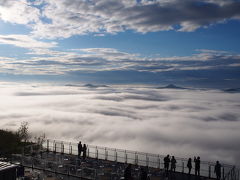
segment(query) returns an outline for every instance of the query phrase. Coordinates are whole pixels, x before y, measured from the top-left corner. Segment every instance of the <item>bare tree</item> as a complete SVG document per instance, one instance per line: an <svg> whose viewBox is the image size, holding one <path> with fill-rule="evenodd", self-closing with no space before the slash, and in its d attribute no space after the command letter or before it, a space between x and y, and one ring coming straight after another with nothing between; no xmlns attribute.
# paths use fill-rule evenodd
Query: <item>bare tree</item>
<svg viewBox="0 0 240 180"><path fill-rule="evenodd" d="M17 132L18 136L19 136L20 140L26 143L30 138L29 129L29 123L27 122L22 122Z"/></svg>

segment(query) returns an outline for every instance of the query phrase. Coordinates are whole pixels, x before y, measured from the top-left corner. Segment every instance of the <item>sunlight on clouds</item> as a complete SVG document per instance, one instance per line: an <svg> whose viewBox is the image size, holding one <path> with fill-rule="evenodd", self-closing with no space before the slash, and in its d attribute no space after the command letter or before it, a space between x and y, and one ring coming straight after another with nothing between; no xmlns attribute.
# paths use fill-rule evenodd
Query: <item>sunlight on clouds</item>
<svg viewBox="0 0 240 180"><path fill-rule="evenodd" d="M201 6L199 6L199 1L190 0L186 1L179 1L175 0L161 1L157 0L151 1L120 0L116 1L108 0L95 0L91 1L75 0L57 0L41 0L37 1L19 0L11 0L7 1L0 1L0 19L6 22L28 25L32 30L32 32L36 37L49 38L67 38L76 35L82 35L91 33L100 34L115 34L129 30L141 33L164 31L172 30L189 32L190 31L194 31L202 27L207 27L212 24L221 23L228 20L235 19L239 19L239 2L237 1L230 0L226 2L222 0L207 0L201 1Z"/></svg>
<svg viewBox="0 0 240 180"><path fill-rule="evenodd" d="M40 14L40 10L31 6L31 2L30 4L27 0L11 0L3 1L1 0L0 3L0 19L4 20L3 21L20 24L27 24L35 22L35 23L39 21Z"/></svg>
<svg viewBox="0 0 240 180"><path fill-rule="evenodd" d="M8 44L13 45L19 47L30 49L46 49L56 47L57 43L56 42L52 42L48 43L48 42L39 41L35 39L28 35L25 35L13 34L11 35L0 35L0 43L3 44Z"/></svg>

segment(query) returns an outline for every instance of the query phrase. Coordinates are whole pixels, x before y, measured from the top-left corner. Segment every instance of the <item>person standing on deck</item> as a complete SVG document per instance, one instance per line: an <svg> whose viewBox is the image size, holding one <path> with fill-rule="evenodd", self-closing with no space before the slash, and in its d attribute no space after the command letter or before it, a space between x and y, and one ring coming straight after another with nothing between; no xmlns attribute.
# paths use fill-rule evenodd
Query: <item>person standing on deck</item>
<svg viewBox="0 0 240 180"><path fill-rule="evenodd" d="M195 174L196 176L200 176L200 159L199 155L196 159L194 156L195 168Z"/></svg>
<svg viewBox="0 0 240 180"><path fill-rule="evenodd" d="M81 153L83 149L82 147L81 140L78 144L78 158L82 157L81 156Z"/></svg>
<svg viewBox="0 0 240 180"><path fill-rule="evenodd" d="M220 180L221 176L221 163L220 165L219 161L217 161L215 166L214 171L216 175L217 180Z"/></svg>
<svg viewBox="0 0 240 180"><path fill-rule="evenodd" d="M164 168L167 173L169 169L169 167L170 159L168 154L164 159Z"/></svg>
<svg viewBox="0 0 240 180"><path fill-rule="evenodd" d="M83 160L87 159L86 158L87 147L85 143L83 146L82 152L83 150Z"/></svg>
<svg viewBox="0 0 240 180"><path fill-rule="evenodd" d="M187 164L187 166L189 170L188 174L191 174L192 164L192 160L193 159L189 158Z"/></svg>
<svg viewBox="0 0 240 180"><path fill-rule="evenodd" d="M171 171L174 172L175 172L176 168L176 164L177 162L174 156L172 156L171 161Z"/></svg>

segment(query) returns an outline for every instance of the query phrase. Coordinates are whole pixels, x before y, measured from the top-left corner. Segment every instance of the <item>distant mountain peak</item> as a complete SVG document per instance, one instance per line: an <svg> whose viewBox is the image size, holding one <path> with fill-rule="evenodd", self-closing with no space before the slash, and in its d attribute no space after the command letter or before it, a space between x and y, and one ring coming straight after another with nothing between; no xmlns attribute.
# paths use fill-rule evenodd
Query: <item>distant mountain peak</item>
<svg viewBox="0 0 240 180"><path fill-rule="evenodd" d="M223 90L226 92L233 93L239 93L240 92L240 88L229 88L231 89L227 89Z"/></svg>
<svg viewBox="0 0 240 180"><path fill-rule="evenodd" d="M101 85L89 84L90 83L86 84L85 83L84 87L94 88L103 87L109 87L106 85Z"/></svg>
<svg viewBox="0 0 240 180"><path fill-rule="evenodd" d="M159 87L156 89L189 89L187 88L186 88L174 85L175 84L170 84L168 85L163 87Z"/></svg>
<svg viewBox="0 0 240 180"><path fill-rule="evenodd" d="M165 88L179 88L179 87L173 84L168 84L170 85L165 86Z"/></svg>

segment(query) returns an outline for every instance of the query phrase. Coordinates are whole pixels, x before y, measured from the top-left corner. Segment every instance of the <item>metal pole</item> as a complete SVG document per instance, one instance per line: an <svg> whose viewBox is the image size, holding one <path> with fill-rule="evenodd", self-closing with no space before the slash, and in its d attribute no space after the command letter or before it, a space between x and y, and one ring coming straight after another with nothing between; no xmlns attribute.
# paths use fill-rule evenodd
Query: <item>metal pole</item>
<svg viewBox="0 0 240 180"><path fill-rule="evenodd" d="M125 149L125 162L127 165L128 159L127 154Z"/></svg>
<svg viewBox="0 0 240 180"><path fill-rule="evenodd" d="M72 154L72 146L70 142L70 154Z"/></svg>
<svg viewBox="0 0 240 180"><path fill-rule="evenodd" d="M135 163L137 166L138 162L138 156L136 151L135 153Z"/></svg>
<svg viewBox="0 0 240 180"><path fill-rule="evenodd" d="M107 160L107 151L105 146L105 160Z"/></svg>
<svg viewBox="0 0 240 180"><path fill-rule="evenodd" d="M96 149L96 159L98 159L98 149Z"/></svg>
<svg viewBox="0 0 240 180"><path fill-rule="evenodd" d="M149 166L149 158L147 153L146 156L146 166Z"/></svg>
<svg viewBox="0 0 240 180"><path fill-rule="evenodd" d="M53 145L54 149L54 153L56 153L56 142L54 140Z"/></svg>
<svg viewBox="0 0 240 180"><path fill-rule="evenodd" d="M49 152L49 140L47 140L47 152Z"/></svg>
<svg viewBox="0 0 240 180"><path fill-rule="evenodd" d="M114 151L114 161L116 161L116 148Z"/></svg>
<svg viewBox="0 0 240 180"><path fill-rule="evenodd" d="M225 175L224 168L223 166L222 175L223 179L225 179Z"/></svg>
<svg viewBox="0 0 240 180"><path fill-rule="evenodd" d="M184 173L184 162L182 160L182 173Z"/></svg>
<svg viewBox="0 0 240 180"><path fill-rule="evenodd" d="M160 168L160 158L158 154L158 161L157 168L161 169Z"/></svg>
<svg viewBox="0 0 240 180"><path fill-rule="evenodd" d="M209 178L211 178L211 165L209 165Z"/></svg>
<svg viewBox="0 0 240 180"><path fill-rule="evenodd" d="M64 145L62 141L61 146L62 148L61 153L64 154Z"/></svg>
<svg viewBox="0 0 240 180"><path fill-rule="evenodd" d="M106 149L105 154L105 160L108 160L108 151Z"/></svg>

